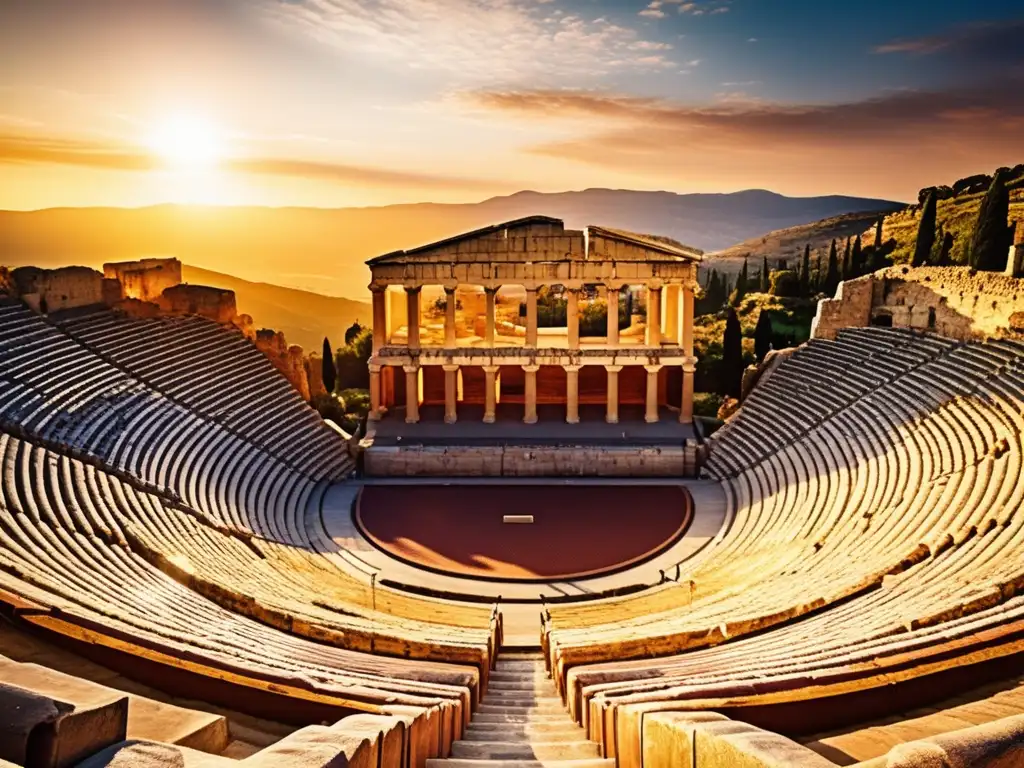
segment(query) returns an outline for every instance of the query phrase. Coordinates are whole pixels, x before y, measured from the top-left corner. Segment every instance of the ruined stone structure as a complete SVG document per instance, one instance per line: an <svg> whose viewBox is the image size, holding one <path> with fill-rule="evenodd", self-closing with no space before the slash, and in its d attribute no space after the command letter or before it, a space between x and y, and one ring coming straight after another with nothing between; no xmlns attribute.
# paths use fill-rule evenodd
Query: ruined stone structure
<svg viewBox="0 0 1024 768"><path fill-rule="evenodd" d="M535 423L538 403L565 405L565 421L577 423L580 403L604 404L608 424L618 422L620 403L644 404L646 422L658 422L660 406L676 407L681 423L692 421L693 374L693 295L701 252L674 242L596 226L568 231L559 219L533 216L487 227L414 249L387 254L369 261L373 302L373 353L369 363L373 419L395 406L403 406L406 422L418 422L421 403L444 403L444 420L452 424L458 417L459 402L484 405L483 421L494 422L496 402L521 403L524 423ZM538 294L555 289L565 298L566 325L561 328L541 327L538 321ZM607 309L606 327L600 337L581 337L580 318L584 303L604 299ZM644 306L645 314L619 318L621 302L627 307ZM421 297L432 287L438 300L426 303Z"/></svg>
<svg viewBox="0 0 1024 768"><path fill-rule="evenodd" d="M310 400L311 394L306 365L301 346L295 345L288 345L282 332L266 329L259 329L254 336L256 345L272 363L292 384L305 400Z"/></svg>
<svg viewBox="0 0 1024 768"><path fill-rule="evenodd" d="M977 271L964 267L917 267L896 266L841 284L834 299L821 299L812 327L812 338L833 339L841 328L875 325L931 331L958 340L975 340L990 337L1021 338L1024 334L1024 280L999 273Z"/></svg>
<svg viewBox="0 0 1024 768"><path fill-rule="evenodd" d="M139 260L104 264L104 277L120 281L124 296L128 298L151 302L159 300L165 289L180 285L182 281L182 264L177 258L147 258Z"/></svg>
<svg viewBox="0 0 1024 768"><path fill-rule="evenodd" d="M10 272L11 292L33 310L45 314L90 307L107 307L134 319L149 319L165 316L198 316L235 329L258 346L307 401L311 391L302 347L288 345L281 333L263 331L258 339L251 316L237 313L234 291L219 288L181 283L181 263L176 259L144 259L139 261L104 264L104 274L87 267L67 267L52 269L25 267Z"/></svg>

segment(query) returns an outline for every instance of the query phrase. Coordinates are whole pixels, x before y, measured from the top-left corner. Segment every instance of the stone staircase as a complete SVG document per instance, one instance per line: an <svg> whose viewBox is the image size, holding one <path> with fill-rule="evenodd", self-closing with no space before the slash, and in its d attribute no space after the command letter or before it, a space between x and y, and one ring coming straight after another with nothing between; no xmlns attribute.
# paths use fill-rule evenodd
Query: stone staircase
<svg viewBox="0 0 1024 768"><path fill-rule="evenodd" d="M598 745L588 740L584 731L571 720L556 692L539 653L502 653L491 676L486 693L461 740L454 743L449 758L427 760L427 768L615 768L615 759L601 759Z"/></svg>

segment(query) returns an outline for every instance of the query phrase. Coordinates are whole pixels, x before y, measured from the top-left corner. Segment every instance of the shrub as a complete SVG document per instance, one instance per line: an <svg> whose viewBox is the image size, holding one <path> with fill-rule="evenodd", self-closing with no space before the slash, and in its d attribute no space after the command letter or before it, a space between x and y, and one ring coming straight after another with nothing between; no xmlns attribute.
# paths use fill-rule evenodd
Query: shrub
<svg viewBox="0 0 1024 768"><path fill-rule="evenodd" d="M699 392L694 394L694 415L710 418L716 418L719 409L724 401L724 397L718 393L710 392Z"/></svg>
<svg viewBox="0 0 1024 768"><path fill-rule="evenodd" d="M343 399L346 413L350 416L354 416L360 418L364 416L369 412L370 404L370 398L369 391L365 389L350 388L342 391L339 396Z"/></svg>
<svg viewBox="0 0 1024 768"><path fill-rule="evenodd" d="M779 270L771 273L771 294L778 297L795 298L800 296L800 279L796 272L789 270Z"/></svg>
<svg viewBox="0 0 1024 768"><path fill-rule="evenodd" d="M328 394L318 394L312 398L311 403L312 407L325 419L329 419L340 426L346 418L345 401L338 397Z"/></svg>

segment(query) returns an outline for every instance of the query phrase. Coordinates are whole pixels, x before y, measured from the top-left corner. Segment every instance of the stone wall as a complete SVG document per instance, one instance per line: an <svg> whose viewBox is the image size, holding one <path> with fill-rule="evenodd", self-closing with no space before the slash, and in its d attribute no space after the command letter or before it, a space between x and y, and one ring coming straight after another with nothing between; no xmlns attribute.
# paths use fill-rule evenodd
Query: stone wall
<svg viewBox="0 0 1024 768"><path fill-rule="evenodd" d="M34 267L21 267L12 271L11 278L16 292L33 310L45 313L103 304L110 305L120 299L120 287L116 281L107 281L98 271L85 267L67 267L55 269L45 269Z"/></svg>
<svg viewBox="0 0 1024 768"><path fill-rule="evenodd" d="M978 271L965 267L917 267L895 266L841 285L836 299L820 301L811 334L813 338L835 338L836 331L844 327L863 327L871 324L931 331L958 340L982 339L988 337L1024 338L1024 280L999 273Z"/></svg>
<svg viewBox="0 0 1024 768"><path fill-rule="evenodd" d="M812 322L811 331L811 338L834 339L838 330L847 327L862 327L868 325L872 307L874 280L872 276L866 276L850 281L845 281L840 284L834 299L824 299L819 301L815 317Z"/></svg>
<svg viewBox="0 0 1024 768"><path fill-rule="evenodd" d="M528 445L488 446L371 446L366 450L364 471L369 476L526 477L580 476L625 477L683 477L694 472L694 446L670 446L532 446Z"/></svg>
<svg viewBox="0 0 1024 768"><path fill-rule="evenodd" d="M235 295L233 291L207 286L180 284L163 290L158 302L165 313L176 315L197 315L225 325L233 324L237 316Z"/></svg>
<svg viewBox="0 0 1024 768"><path fill-rule="evenodd" d="M119 280L125 297L145 301L158 301L165 289L179 285L182 281L182 264L177 258L148 258L143 260L104 264L104 277Z"/></svg>
<svg viewBox="0 0 1024 768"><path fill-rule="evenodd" d="M311 398L320 395L326 394L326 389L323 380L323 367L322 356L314 353L305 358L305 366L308 385Z"/></svg>
<svg viewBox="0 0 1024 768"><path fill-rule="evenodd" d="M310 400L310 387L302 347L296 345L288 346L283 333L268 329L261 329L256 332L255 341L256 346L289 381L305 400Z"/></svg>

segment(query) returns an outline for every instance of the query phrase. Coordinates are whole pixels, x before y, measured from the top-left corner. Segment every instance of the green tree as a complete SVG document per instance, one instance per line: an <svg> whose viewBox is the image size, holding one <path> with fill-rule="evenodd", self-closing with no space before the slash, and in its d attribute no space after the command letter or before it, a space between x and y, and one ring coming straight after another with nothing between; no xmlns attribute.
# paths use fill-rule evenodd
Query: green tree
<svg viewBox="0 0 1024 768"><path fill-rule="evenodd" d="M761 271L760 292L767 294L770 290L770 272L766 255L763 258L762 270Z"/></svg>
<svg viewBox="0 0 1024 768"><path fill-rule="evenodd" d="M365 327L355 339L348 345L338 351L335 357L335 363L337 374L337 386L338 390L353 389L367 389L369 385L368 361L372 353L372 330Z"/></svg>
<svg viewBox="0 0 1024 768"><path fill-rule="evenodd" d="M759 362L763 361L772 347L773 330L771 320L768 312L762 309L759 315L758 321L755 328L755 354Z"/></svg>
<svg viewBox="0 0 1024 768"><path fill-rule="evenodd" d="M740 398L743 370L742 345L742 334L740 322L735 308L729 307L723 339L722 375L721 380L723 389L721 393L736 398Z"/></svg>
<svg viewBox="0 0 1024 768"><path fill-rule="evenodd" d="M864 269L861 237L858 234L854 241L851 256L851 269L853 278L860 277L863 273Z"/></svg>
<svg viewBox="0 0 1024 768"><path fill-rule="evenodd" d="M937 202L934 190L929 190L925 197L922 207L914 253L910 265L915 267L927 265L930 261L930 255L936 239L936 214Z"/></svg>
<svg viewBox="0 0 1024 768"><path fill-rule="evenodd" d="M823 292L829 297L834 297L840 281L839 266L838 261L836 240L833 239L830 247L827 270L822 287Z"/></svg>
<svg viewBox="0 0 1024 768"><path fill-rule="evenodd" d="M730 297L730 303L734 306L738 305L739 301L745 296L748 289L748 267L747 258L745 257L743 265L738 277L735 288Z"/></svg>
<svg viewBox="0 0 1024 768"><path fill-rule="evenodd" d="M363 327L356 321L345 331L344 341L346 345L350 345L357 336L363 331Z"/></svg>
<svg viewBox="0 0 1024 768"><path fill-rule="evenodd" d="M771 284L771 294L775 296L789 298L798 298L800 295L800 280L798 275L795 271L789 270L777 270L772 273Z"/></svg>
<svg viewBox="0 0 1024 768"><path fill-rule="evenodd" d="M971 240L969 253L970 265L976 269L988 271L1005 271L1012 235L1008 224L1009 208L1009 194L1005 185L1005 172L1001 168L995 175L981 204Z"/></svg>
<svg viewBox="0 0 1024 768"><path fill-rule="evenodd" d="M884 217L877 221L875 229L875 235L873 247L876 252L882 249L883 243L883 227Z"/></svg>
<svg viewBox="0 0 1024 768"><path fill-rule="evenodd" d="M810 246L808 242L805 246L803 255L799 280L799 289L801 297L809 297L811 293L810 258Z"/></svg>
<svg viewBox="0 0 1024 768"><path fill-rule="evenodd" d="M840 272L841 280L845 280L851 278L851 241L849 236L846 241L844 253Z"/></svg>
<svg viewBox="0 0 1024 768"><path fill-rule="evenodd" d="M335 363L333 350L329 340L326 336L323 341L322 358L322 374L323 384L328 394L333 393L335 388L337 379L336 374L337 373Z"/></svg>

